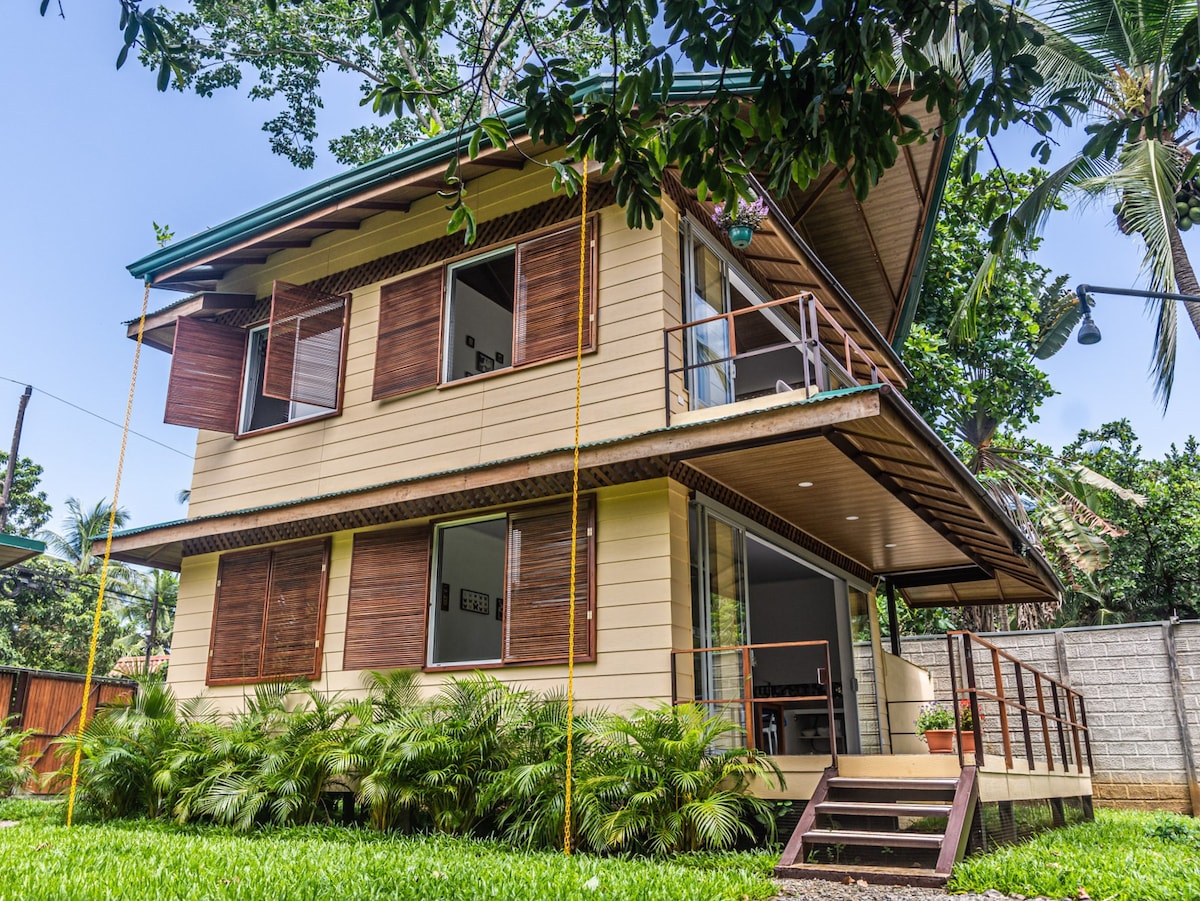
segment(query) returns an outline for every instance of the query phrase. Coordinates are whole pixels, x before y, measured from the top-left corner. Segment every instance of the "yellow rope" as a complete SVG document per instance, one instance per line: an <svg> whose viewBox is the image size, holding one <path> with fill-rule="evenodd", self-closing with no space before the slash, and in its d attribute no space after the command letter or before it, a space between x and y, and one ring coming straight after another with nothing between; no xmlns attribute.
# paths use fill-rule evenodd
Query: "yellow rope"
<svg viewBox="0 0 1200 901"><path fill-rule="evenodd" d="M131 416L151 284L147 281L145 285L130 383L114 489L112 498L99 586L94 616L87 668L76 736L76 745L73 762L66 822L68 826L72 824L82 749L82 741L87 719L87 709L91 688L111 553L111 549L128 436L130 429ZM83 553L88 553L89 549L82 548Z"/></svg>
<svg viewBox="0 0 1200 901"><path fill-rule="evenodd" d="M587 217L588 157L584 154L582 161L580 264L577 318L577 337L572 484L572 505L570 567L567 682L565 794L564 803L564 854L570 856L572 852L572 815L574 683L578 524L581 382L588 244Z"/></svg>

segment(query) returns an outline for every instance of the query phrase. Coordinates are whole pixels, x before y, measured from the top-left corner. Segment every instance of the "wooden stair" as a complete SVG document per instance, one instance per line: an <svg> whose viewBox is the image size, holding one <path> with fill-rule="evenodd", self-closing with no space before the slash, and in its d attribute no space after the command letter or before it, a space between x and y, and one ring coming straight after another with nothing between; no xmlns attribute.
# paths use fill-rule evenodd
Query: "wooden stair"
<svg viewBox="0 0 1200 901"><path fill-rule="evenodd" d="M878 884L897 884L939 887L945 883L955 862L963 856L978 800L975 767L963 767L959 776L934 778L840 777L835 767L826 768L775 870L777 876L790 878L859 879ZM914 819L925 821L920 832L907 828ZM860 853L845 851L851 847Z"/></svg>

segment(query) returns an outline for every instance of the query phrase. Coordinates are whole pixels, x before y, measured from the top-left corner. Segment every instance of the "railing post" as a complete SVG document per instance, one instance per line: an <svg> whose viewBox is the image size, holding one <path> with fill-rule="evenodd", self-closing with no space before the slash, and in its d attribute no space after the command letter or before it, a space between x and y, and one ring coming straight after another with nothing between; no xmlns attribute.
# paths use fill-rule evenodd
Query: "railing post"
<svg viewBox="0 0 1200 901"><path fill-rule="evenodd" d="M1059 699L1058 686L1055 681L1050 680L1051 694L1057 726L1060 749L1061 759L1064 771L1069 768L1067 747L1065 738L1063 718L1062 717L1062 707Z"/></svg>
<svg viewBox="0 0 1200 901"><path fill-rule="evenodd" d="M664 341L663 347L664 357L664 389L665 411L665 423L668 427L671 422L672 390L671 385L672 374L670 362L670 332L664 331L663 335Z"/></svg>
<svg viewBox="0 0 1200 901"><path fill-rule="evenodd" d="M1021 715L1022 729L1027 759L1031 771L1034 771L1034 758L1026 695L1021 664L1013 660L1014 675L1017 681L1018 697Z"/></svg>
<svg viewBox="0 0 1200 901"><path fill-rule="evenodd" d="M672 651L670 656L671 666L671 673L670 678L671 684L672 706L679 704L677 671L678 659L678 652Z"/></svg>
<svg viewBox="0 0 1200 901"><path fill-rule="evenodd" d="M831 660L828 640L824 642L826 683L825 690L827 705L828 726L830 738L831 765L836 768L838 763L837 733L833 701Z"/></svg>
<svg viewBox="0 0 1200 901"><path fill-rule="evenodd" d="M1089 772L1094 773L1095 771L1091 744L1090 741L1090 730L1088 726L1084 697L1079 695L1080 719L1083 729L1084 743Z"/></svg>
<svg viewBox="0 0 1200 901"><path fill-rule="evenodd" d="M746 644L742 649L742 655L743 673L742 688L747 746L751 750L756 750L758 746L758 726L753 721L753 715L754 711L751 658L751 648Z"/></svg>
<svg viewBox="0 0 1200 901"><path fill-rule="evenodd" d="M1076 764L1077 772L1082 773L1084 768L1082 752L1080 744L1079 723L1075 718L1074 701L1075 697L1081 697L1071 689L1067 687L1066 691L1068 710L1068 718L1071 725L1072 738Z"/></svg>
<svg viewBox="0 0 1200 901"><path fill-rule="evenodd" d="M1006 768L1010 770L1013 768L1013 760L1007 710L1007 704L1003 684L1003 679L998 649L993 648L991 652L995 690L998 699L999 715L1002 734Z"/></svg>
<svg viewBox="0 0 1200 901"><path fill-rule="evenodd" d="M977 685L971 648L971 634L964 631L963 636L964 664L965 677L970 688L970 693L972 704L972 713L976 728L977 741L975 754L977 767L982 767L984 760L983 744L977 693Z"/></svg>
<svg viewBox="0 0 1200 901"><path fill-rule="evenodd" d="M1035 688L1038 701L1039 717L1042 729L1046 759L1049 771L1054 772L1054 766L1053 753L1044 694L1042 686L1042 676L1041 672L1035 672Z"/></svg>
<svg viewBox="0 0 1200 901"><path fill-rule="evenodd" d="M956 734L958 738L958 754L960 767L964 765L965 760L962 748L958 679L955 659L954 634L947 631L947 645L950 685L951 689L952 707L954 715Z"/></svg>

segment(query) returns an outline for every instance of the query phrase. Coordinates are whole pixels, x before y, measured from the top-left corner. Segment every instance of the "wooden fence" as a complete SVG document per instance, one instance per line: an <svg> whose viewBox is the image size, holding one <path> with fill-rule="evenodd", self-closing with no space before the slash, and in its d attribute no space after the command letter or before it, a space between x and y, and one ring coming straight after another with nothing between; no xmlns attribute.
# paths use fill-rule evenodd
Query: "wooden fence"
<svg viewBox="0 0 1200 901"><path fill-rule="evenodd" d="M35 730L23 746L23 755L32 756L39 779L61 767L54 740L77 729L85 677L81 674L46 672L20 668L0 667L0 720L13 716L12 728L18 730ZM88 700L88 715L89 721L99 705L130 700L137 684L129 680L94 676ZM39 783L25 787L33 791L55 791L59 786Z"/></svg>

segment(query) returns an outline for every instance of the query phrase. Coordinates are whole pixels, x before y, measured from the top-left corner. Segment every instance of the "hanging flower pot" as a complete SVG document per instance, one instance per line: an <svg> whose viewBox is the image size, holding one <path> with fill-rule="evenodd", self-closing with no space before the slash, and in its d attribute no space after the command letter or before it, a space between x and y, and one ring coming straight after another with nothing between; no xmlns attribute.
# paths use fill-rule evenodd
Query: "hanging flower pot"
<svg viewBox="0 0 1200 901"><path fill-rule="evenodd" d="M732 245L736 248L742 249L750 245L755 230L749 226L741 225L733 225L728 230L728 234Z"/></svg>
<svg viewBox="0 0 1200 901"><path fill-rule="evenodd" d="M712 215L712 221L727 233L731 244L736 248L742 249L750 245L754 233L768 217L769 211L764 201L760 197L749 203L739 197L736 212L730 212L725 204L717 204Z"/></svg>

